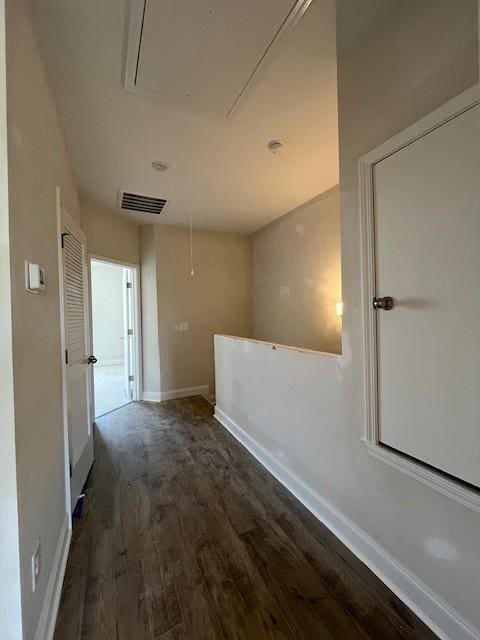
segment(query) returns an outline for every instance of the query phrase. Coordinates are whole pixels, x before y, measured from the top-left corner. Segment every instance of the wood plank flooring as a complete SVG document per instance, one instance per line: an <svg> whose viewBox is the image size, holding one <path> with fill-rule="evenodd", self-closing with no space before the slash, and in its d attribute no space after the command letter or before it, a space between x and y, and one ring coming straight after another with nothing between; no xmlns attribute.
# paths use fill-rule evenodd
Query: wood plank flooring
<svg viewBox="0 0 480 640"><path fill-rule="evenodd" d="M76 520L54 640L356 640L430 640L436 637L389 590L213 419L211 406L199 397L160 404L134 403L99 419L95 436L96 460L87 485L83 517Z"/></svg>

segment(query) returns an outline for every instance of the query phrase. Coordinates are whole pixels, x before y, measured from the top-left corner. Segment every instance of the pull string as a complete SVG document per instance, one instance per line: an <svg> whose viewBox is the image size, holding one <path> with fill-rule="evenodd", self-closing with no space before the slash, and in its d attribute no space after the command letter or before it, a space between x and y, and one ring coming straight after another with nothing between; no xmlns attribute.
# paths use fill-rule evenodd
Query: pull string
<svg viewBox="0 0 480 640"><path fill-rule="evenodd" d="M195 275L194 267L193 248L193 222L192 209L190 209L190 220L189 218L190 226L190 275L193 276Z"/></svg>

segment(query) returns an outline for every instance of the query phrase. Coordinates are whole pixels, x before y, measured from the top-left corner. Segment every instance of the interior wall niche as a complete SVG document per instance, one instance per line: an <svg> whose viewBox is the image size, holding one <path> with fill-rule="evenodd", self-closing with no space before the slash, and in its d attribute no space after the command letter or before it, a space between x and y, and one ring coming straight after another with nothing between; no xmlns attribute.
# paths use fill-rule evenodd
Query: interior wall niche
<svg viewBox="0 0 480 640"><path fill-rule="evenodd" d="M341 353L341 340L342 318L338 315L341 298L340 198L338 185L261 229L251 236L252 254L252 269L253 337L260 340L331 353Z"/></svg>

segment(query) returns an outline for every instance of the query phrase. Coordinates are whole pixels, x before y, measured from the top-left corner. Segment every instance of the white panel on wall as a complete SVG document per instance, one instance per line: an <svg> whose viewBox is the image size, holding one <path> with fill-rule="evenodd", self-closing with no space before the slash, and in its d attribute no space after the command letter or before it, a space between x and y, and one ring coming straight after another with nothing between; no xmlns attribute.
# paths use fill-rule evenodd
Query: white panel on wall
<svg viewBox="0 0 480 640"><path fill-rule="evenodd" d="M476 105L378 163L374 167L376 286L377 296L392 296L396 302L392 311L377 311L379 430L382 443L474 485L480 486L480 395L480 181L480 106Z"/></svg>
<svg viewBox="0 0 480 640"><path fill-rule="evenodd" d="M309 5L311 0L263 0L259 2L251 0L214 2L203 0L149 0L134 0L132 4L126 74L126 89L157 97L168 103L212 115L227 117L258 67L280 34L293 26Z"/></svg>

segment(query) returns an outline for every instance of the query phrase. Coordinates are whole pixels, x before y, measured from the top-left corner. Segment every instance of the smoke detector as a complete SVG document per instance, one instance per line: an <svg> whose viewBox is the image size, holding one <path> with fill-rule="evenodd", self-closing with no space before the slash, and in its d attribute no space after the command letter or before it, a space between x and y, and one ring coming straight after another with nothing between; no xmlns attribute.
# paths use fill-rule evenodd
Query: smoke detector
<svg viewBox="0 0 480 640"><path fill-rule="evenodd" d="M268 142L267 147L269 151L273 154L277 154L278 153L283 149L285 145L282 141L278 140L272 140Z"/></svg>
<svg viewBox="0 0 480 640"><path fill-rule="evenodd" d="M167 171L169 168L169 164L163 161L157 160L152 162L152 168L156 170L156 171L163 172Z"/></svg>

